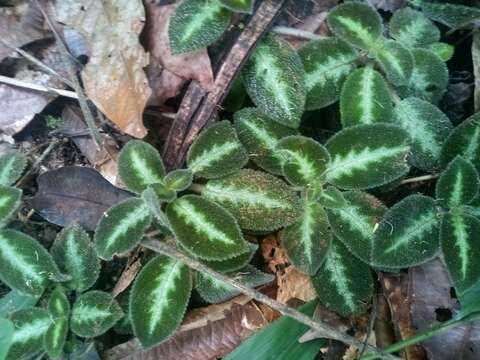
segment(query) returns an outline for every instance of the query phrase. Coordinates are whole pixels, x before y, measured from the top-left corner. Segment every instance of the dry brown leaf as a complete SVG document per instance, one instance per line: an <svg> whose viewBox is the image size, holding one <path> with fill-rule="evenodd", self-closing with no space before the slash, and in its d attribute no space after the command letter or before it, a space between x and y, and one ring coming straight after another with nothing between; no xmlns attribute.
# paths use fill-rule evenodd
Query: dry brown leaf
<svg viewBox="0 0 480 360"><path fill-rule="evenodd" d="M82 71L82 77L87 95L106 116L124 132L135 137L141 138L145 136L147 131L143 124L143 112L151 92L146 75L143 69L149 62L148 55L144 50L139 41L139 36L144 26L145 16L144 10L141 0L111 0L97 1L75 0L56 1L57 20L75 29L84 35L90 47L91 55L88 63Z"/></svg>
<svg viewBox="0 0 480 360"><path fill-rule="evenodd" d="M277 285L278 283L277 301L285 304L292 299L298 299L307 302L317 297L311 282L310 277L302 273L292 266L287 267L283 273L277 271Z"/></svg>
<svg viewBox="0 0 480 360"><path fill-rule="evenodd" d="M289 265L289 261L283 249L280 245L278 239L279 238L275 235L272 234L265 237L261 242L261 249L263 257L265 260L270 271L276 273L284 268Z"/></svg>

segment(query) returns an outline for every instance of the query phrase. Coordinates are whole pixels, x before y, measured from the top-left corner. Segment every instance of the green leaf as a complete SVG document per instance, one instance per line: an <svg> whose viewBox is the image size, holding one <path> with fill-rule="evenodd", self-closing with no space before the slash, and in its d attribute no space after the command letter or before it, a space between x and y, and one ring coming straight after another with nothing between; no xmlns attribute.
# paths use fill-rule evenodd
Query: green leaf
<svg viewBox="0 0 480 360"><path fill-rule="evenodd" d="M185 0L179 5L169 23L169 37L171 50L174 55L187 52L192 52L206 47L217 41L228 28L230 24L231 16L230 11L223 7L219 1L203 0Z"/></svg>
<svg viewBox="0 0 480 360"><path fill-rule="evenodd" d="M409 162L414 166L425 171L431 171L438 168L442 146L453 127L449 119L435 106L421 99L410 97L397 104L394 110L393 121L407 131L412 141Z"/></svg>
<svg viewBox="0 0 480 360"><path fill-rule="evenodd" d="M396 204L387 211L382 221L375 232L373 240L374 247L373 252L373 257L371 264L378 267L399 268L414 266L425 262L431 259L437 255L439 247L439 216L434 199L421 195L410 195Z"/></svg>
<svg viewBox="0 0 480 360"><path fill-rule="evenodd" d="M55 359L59 358L62 354L64 348L68 333L69 329L68 324L68 318L58 318L53 320L47 331L44 336L43 341L43 346L46 352L50 359Z"/></svg>
<svg viewBox="0 0 480 360"><path fill-rule="evenodd" d="M286 228L282 236L282 245L288 257L293 265L299 270L310 275L314 275L323 263L325 259L332 237L330 226L326 213L322 206L317 202L304 199L302 215L298 222Z"/></svg>
<svg viewBox="0 0 480 360"><path fill-rule="evenodd" d="M369 125L359 125L342 130L328 140L326 146L331 156L332 161L326 173L327 179L332 184L345 189L366 189L386 184L399 178L408 172L407 156L410 150L408 134L399 127L387 124L373 124Z"/></svg>
<svg viewBox="0 0 480 360"><path fill-rule="evenodd" d="M123 312L115 299L108 293L95 290L85 293L78 297L73 306L71 320L71 330L77 335L83 337L96 337L108 331L118 320L124 316Z"/></svg>
<svg viewBox="0 0 480 360"><path fill-rule="evenodd" d="M12 216L18 208L20 206L22 194L22 190L16 188L4 186L0 186L0 228L6 225L8 221Z"/></svg>
<svg viewBox="0 0 480 360"><path fill-rule="evenodd" d="M175 191L183 191L187 189L192 183L193 179L193 174L191 170L187 169L178 169L169 173L165 176L164 181L166 187Z"/></svg>
<svg viewBox="0 0 480 360"><path fill-rule="evenodd" d="M445 167L458 155L469 161L476 167L477 171L480 171L480 112L473 115L456 127L450 134L446 140L442 149L440 161L443 169Z"/></svg>
<svg viewBox="0 0 480 360"><path fill-rule="evenodd" d="M20 177L24 170L27 162L27 159L25 155L19 151L14 151L0 156L0 186L7 186L11 185L17 181Z"/></svg>
<svg viewBox="0 0 480 360"><path fill-rule="evenodd" d="M420 12L408 7L405 7L395 11L390 21L390 36L406 47L412 49L418 47L425 48L440 40L440 32L436 25Z"/></svg>
<svg viewBox="0 0 480 360"><path fill-rule="evenodd" d="M230 259L243 253L248 250L247 244L243 237L240 229L234 217L222 207L213 202L196 195L186 195L167 205L166 213L176 238L187 251L193 255L206 260L216 260L220 261Z"/></svg>
<svg viewBox="0 0 480 360"><path fill-rule="evenodd" d="M369 5L351 2L339 5L330 12L327 19L330 29L339 37L357 47L365 50L369 50L376 45L377 40L382 36L383 28L381 18L379 14Z"/></svg>
<svg viewBox="0 0 480 360"><path fill-rule="evenodd" d="M446 265L458 295L462 295L467 290L480 280L480 248L478 245L480 241L480 221L476 218L470 215L455 211L444 215L440 235L440 239L441 247Z"/></svg>
<svg viewBox="0 0 480 360"><path fill-rule="evenodd" d="M359 191L349 191L343 193L344 205L340 207L328 209L328 217L333 232L337 238L343 242L350 252L366 263L372 262L372 254L374 245L373 238L376 229L387 209L383 203L373 196L367 193Z"/></svg>
<svg viewBox="0 0 480 360"><path fill-rule="evenodd" d="M27 235L17 231L11 230L0 230L0 280L10 287L20 292L34 296L40 296L43 292L50 279L60 281L64 280L51 256L44 247L34 239Z"/></svg>
<svg viewBox="0 0 480 360"><path fill-rule="evenodd" d="M322 180L322 176L326 169L330 160L330 156L324 146L311 138L299 135L295 135L284 138L277 143L276 149L282 159L282 170L285 177L291 184L299 186L309 186Z"/></svg>
<svg viewBox="0 0 480 360"><path fill-rule="evenodd" d="M248 251L245 252L233 258L227 260L221 261L203 261L206 265L216 271L221 272L230 272L238 270L246 266L251 260L258 249L258 245L248 242Z"/></svg>
<svg viewBox="0 0 480 360"><path fill-rule="evenodd" d="M388 80L393 84L397 86L406 85L409 83L412 73L414 65L414 60L412 52L398 42L391 40L386 40L377 48L375 56L379 61L385 73Z"/></svg>
<svg viewBox="0 0 480 360"><path fill-rule="evenodd" d="M14 326L14 330L12 343L6 359L11 360L26 359L38 352L42 351L43 339L44 334L46 333L51 323L51 320L48 311L38 308L31 308L29 309L19 310L11 315L10 319Z"/></svg>
<svg viewBox="0 0 480 360"><path fill-rule="evenodd" d="M334 208L332 209L341 208L346 205L346 201L341 191L336 188L337 187L331 186L326 187L328 188L323 189L318 197L319 204L328 209Z"/></svg>
<svg viewBox="0 0 480 360"><path fill-rule="evenodd" d="M161 204L158 197L156 193L153 189L149 188L142 193L142 198L151 215L156 221L163 231L171 232L171 227L169 223L168 219L166 215L161 208Z"/></svg>
<svg viewBox="0 0 480 360"><path fill-rule="evenodd" d="M85 291L94 285L100 273L100 261L97 256L94 246L90 239L89 235L79 226L74 225L65 228L58 235L50 251L61 271L71 276L71 280L65 284L69 289L80 291Z"/></svg>
<svg viewBox="0 0 480 360"><path fill-rule="evenodd" d="M306 100L305 75L301 59L295 50L285 41L272 35L268 35L258 45L242 69L242 75L247 92L252 100L262 113L270 117L275 121L292 128L298 128Z"/></svg>
<svg viewBox="0 0 480 360"><path fill-rule="evenodd" d="M253 12L253 8L255 0L220 0L221 4L228 9L237 12L246 13L250 14Z"/></svg>
<svg viewBox="0 0 480 360"><path fill-rule="evenodd" d="M50 313L54 319L63 317L68 318L70 314L70 304L67 297L65 293L61 287L57 287L50 296L48 304L48 309Z"/></svg>
<svg viewBox="0 0 480 360"><path fill-rule="evenodd" d="M187 166L195 175L209 179L221 177L230 174L243 167L248 161L248 157L246 151L238 139L234 129L229 121L221 121L209 127L201 133L189 149L187 156Z"/></svg>
<svg viewBox="0 0 480 360"><path fill-rule="evenodd" d="M354 71L348 77L343 86L340 99L340 106L342 126L347 127L362 124L370 124L380 122L387 122L391 119L392 113L392 101L387 84L382 75L370 67L365 67Z"/></svg>
<svg viewBox="0 0 480 360"><path fill-rule="evenodd" d="M358 55L354 48L342 40L337 38L328 38L324 39L309 41L297 51L303 63L305 71L305 82L307 94L306 104L305 106L306 110L313 110L322 108L335 102L339 99L340 91L347 75L355 68L355 62L358 58Z"/></svg>
<svg viewBox="0 0 480 360"><path fill-rule="evenodd" d="M149 184L149 188L153 189L154 192L159 200L163 202L170 202L176 199L177 195L176 191L169 188L162 182L163 183L158 183L150 185Z"/></svg>
<svg viewBox="0 0 480 360"><path fill-rule="evenodd" d="M298 197L289 187L286 183L271 175L262 172L249 169L243 169L236 173L221 179L208 181L201 194L208 199L217 202L233 214L242 229L261 231L268 231L277 229L294 223L298 219L300 210L300 201Z"/></svg>
<svg viewBox="0 0 480 360"><path fill-rule="evenodd" d="M435 3L423 0L410 0L411 3L420 7L424 15L435 21L436 21L454 29L463 27L480 18L480 10L479 8L447 3Z"/></svg>
<svg viewBox="0 0 480 360"><path fill-rule="evenodd" d="M240 294L240 291L233 287L204 273L197 273L197 277L196 290L204 300L210 303L222 303ZM240 270L226 275L252 288L272 282L275 278L273 275L262 272L251 265L248 265Z"/></svg>
<svg viewBox="0 0 480 360"><path fill-rule="evenodd" d="M151 216L146 204L140 199L135 198L128 199L115 205L106 212L100 220L95 231L94 239L97 255L104 260L111 260L113 256L133 249L141 240L145 231L149 226L151 222Z"/></svg>
<svg viewBox="0 0 480 360"><path fill-rule="evenodd" d="M463 205L465 205L472 201L478 194L480 187L480 181L478 172L472 164L468 161L459 156L457 156L448 166L444 172L441 175L436 185L436 195L437 199L450 208L454 208Z"/></svg>
<svg viewBox="0 0 480 360"><path fill-rule="evenodd" d="M11 345L13 338L14 331L14 327L13 323L9 320L2 318L0 318L0 360L2 360L6 359L6 357L11 346Z"/></svg>
<svg viewBox="0 0 480 360"><path fill-rule="evenodd" d="M133 286L130 297L130 315L135 336L138 338L143 348L149 348L165 340L172 335L181 323L189 301L192 284L190 271L185 264L166 256L160 255L149 261L143 268L137 277Z"/></svg>
<svg viewBox="0 0 480 360"><path fill-rule="evenodd" d="M0 317L8 317L11 313L22 309L29 308L35 306L38 300L39 296L35 296L27 295L21 293L16 290L12 290L0 298Z"/></svg>
<svg viewBox="0 0 480 360"><path fill-rule="evenodd" d="M130 140L123 148L119 155L118 164L118 171L121 179L128 189L134 192L139 193L146 189L150 184L161 183L165 174L165 168L158 151L152 145L140 140Z"/></svg>
<svg viewBox="0 0 480 360"><path fill-rule="evenodd" d="M250 157L254 163L266 171L276 174L282 174L281 159L276 151L276 146L279 140L287 136L298 134L297 131L282 125L268 118L255 108L244 108L234 114L235 127L239 138L241 142L245 147Z"/></svg>
<svg viewBox="0 0 480 360"><path fill-rule="evenodd" d="M312 283L317 293L320 302L329 308L337 312L343 316L347 316L355 314L360 314L366 311L369 302L373 294L373 281L369 266L351 255L345 246L339 241L334 239L331 244L329 252L323 265L317 274L312 277Z"/></svg>
<svg viewBox="0 0 480 360"><path fill-rule="evenodd" d="M117 296L116 298L121 308L125 315L115 324L113 329L117 334L126 335L133 335L133 330L131 321L131 317L129 308L130 304L130 296L132 287L129 287L128 289Z"/></svg>
<svg viewBox="0 0 480 360"><path fill-rule="evenodd" d="M431 44L428 49L429 50L439 57L441 60L445 62L451 59L454 53L455 49L455 47L447 43L441 42L437 42L432 44Z"/></svg>

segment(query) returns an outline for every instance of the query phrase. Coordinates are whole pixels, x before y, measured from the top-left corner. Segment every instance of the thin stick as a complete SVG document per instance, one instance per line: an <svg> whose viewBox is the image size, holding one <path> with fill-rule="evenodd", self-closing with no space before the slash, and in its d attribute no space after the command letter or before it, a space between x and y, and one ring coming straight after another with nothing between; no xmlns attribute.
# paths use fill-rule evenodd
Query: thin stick
<svg viewBox="0 0 480 360"><path fill-rule="evenodd" d="M143 246L156 252L166 255L184 263L189 267L202 273L207 274L218 280L235 288L244 294L254 299L267 305L283 314L292 318L304 324L325 335L326 337L340 341L346 344L357 346L359 348L363 346L362 342L346 334L323 322L316 321L305 315L295 309L276 301L256 290L247 286L240 282L225 275L215 271L196 260L192 259L166 243L155 240L148 240L141 243ZM368 351L383 359L400 359L398 357L388 354L377 348L369 345Z"/></svg>
<svg viewBox="0 0 480 360"><path fill-rule="evenodd" d="M54 88L39 84L32 83L22 80L0 75L0 82L10 85L27 89L36 91L49 93L54 95L58 95L74 99L78 99L78 95L74 92L66 90Z"/></svg>
<svg viewBox="0 0 480 360"><path fill-rule="evenodd" d="M326 37L307 31L295 28L283 26L276 26L272 28L272 32L282 35L285 35L294 37L307 40L316 40L325 39Z"/></svg>
<svg viewBox="0 0 480 360"><path fill-rule="evenodd" d="M425 175L417 177L406 179L402 181L401 181L400 185L411 183L426 181L430 180L435 179L440 175L438 174L428 174L430 175Z"/></svg>

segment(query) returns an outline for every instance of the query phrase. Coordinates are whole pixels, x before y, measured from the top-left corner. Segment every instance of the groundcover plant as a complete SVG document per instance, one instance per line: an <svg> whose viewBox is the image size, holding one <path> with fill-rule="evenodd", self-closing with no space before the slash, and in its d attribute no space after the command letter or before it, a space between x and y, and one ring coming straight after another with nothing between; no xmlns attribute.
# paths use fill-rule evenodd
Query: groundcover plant
<svg viewBox="0 0 480 360"><path fill-rule="evenodd" d="M167 172L157 149L140 140L130 140L119 155L119 176L134 196L110 208L99 221L93 237L76 225L65 227L48 251L34 238L6 227L21 203L22 191L13 186L25 167L25 156L15 152L0 157L0 280L17 295L45 300L38 305L6 314L4 334L12 343L6 359L19 359L43 351L52 359L62 355L69 332L81 338L96 338L118 324L135 335L144 349L170 338L181 323L193 290L210 303L222 302L238 294L238 290L208 274L196 272L177 259L152 252L130 288L128 299L121 304L109 293L95 286L101 272L101 264L142 246L155 251L155 241L166 243L212 268L253 287L271 282L273 277L250 264L258 246L246 240L250 236L281 230L282 245L295 268L310 276L321 303L344 316L363 313L369 308L374 288L374 270L393 271L417 265L439 256L444 260L459 298L469 305L471 315L478 312L471 300L480 280L480 114L473 115L455 128L437 106L446 89L449 74L445 64L454 50L440 40L440 30L421 10L409 6L392 14L387 32L378 13L366 4L350 2L338 6L328 14L327 23L334 36L309 42L297 51L279 37L269 34L260 42L242 70L241 79L255 107L244 108L234 113L233 119L216 122L201 133L188 152L186 167ZM192 51L211 44L228 28L232 11L251 12L253 0L226 1L185 0L170 23L171 45L174 53ZM439 174L434 197L411 193L389 208L367 190L382 188L384 192L397 187L413 167L426 173ZM323 144L299 132L302 113L322 108L339 101L342 128Z"/></svg>

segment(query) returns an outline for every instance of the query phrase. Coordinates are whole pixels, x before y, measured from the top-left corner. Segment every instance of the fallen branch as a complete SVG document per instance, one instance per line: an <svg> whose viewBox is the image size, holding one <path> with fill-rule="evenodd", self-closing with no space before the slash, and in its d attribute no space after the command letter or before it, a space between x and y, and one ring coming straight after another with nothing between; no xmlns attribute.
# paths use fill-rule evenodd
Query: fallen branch
<svg viewBox="0 0 480 360"><path fill-rule="evenodd" d="M58 95L74 99L78 99L78 95L74 92L66 90L54 88L39 84L33 83L18 79L0 75L0 82L9 85L19 87L35 91L48 93L54 95Z"/></svg>

